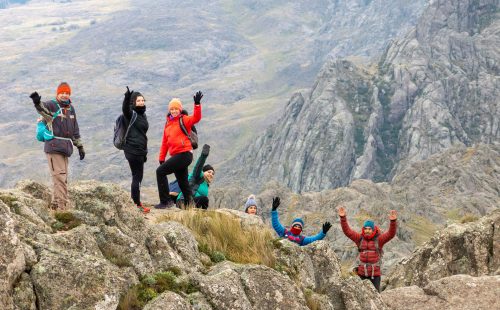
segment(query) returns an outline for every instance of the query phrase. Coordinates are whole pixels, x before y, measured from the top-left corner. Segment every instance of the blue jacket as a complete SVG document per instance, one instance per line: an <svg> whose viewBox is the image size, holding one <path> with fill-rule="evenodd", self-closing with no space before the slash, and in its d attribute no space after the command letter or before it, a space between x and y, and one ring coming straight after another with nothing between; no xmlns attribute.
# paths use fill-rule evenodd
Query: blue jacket
<svg viewBox="0 0 500 310"><path fill-rule="evenodd" d="M307 237L300 235L294 235L279 222L278 212L276 211L271 211L272 225L274 229L280 237L284 237L295 243L299 244L300 246L304 246L318 240L322 240L326 236L322 230L317 234L313 236Z"/></svg>

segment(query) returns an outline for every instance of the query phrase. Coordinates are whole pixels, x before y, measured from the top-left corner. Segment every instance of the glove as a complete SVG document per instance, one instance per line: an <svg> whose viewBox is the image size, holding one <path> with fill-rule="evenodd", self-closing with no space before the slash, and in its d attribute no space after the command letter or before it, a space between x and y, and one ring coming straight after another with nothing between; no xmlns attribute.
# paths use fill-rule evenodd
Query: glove
<svg viewBox="0 0 500 310"><path fill-rule="evenodd" d="M207 156L209 155L210 147L208 144L204 144L203 147L201 155L202 153L202 155Z"/></svg>
<svg viewBox="0 0 500 310"><path fill-rule="evenodd" d="M30 97L35 105L39 105L41 101L41 97L36 91L34 92L30 95Z"/></svg>
<svg viewBox="0 0 500 310"><path fill-rule="evenodd" d="M124 95L125 96L124 100L126 101L130 101L133 91L130 91L129 87L127 86L126 85L127 90Z"/></svg>
<svg viewBox="0 0 500 310"><path fill-rule="evenodd" d="M325 222L323 225L322 229L324 234L326 234L332 226L330 222Z"/></svg>
<svg viewBox="0 0 500 310"><path fill-rule="evenodd" d="M280 203L280 199L279 197L275 197L274 199L273 197L272 207L272 211L274 211L279 207Z"/></svg>
<svg viewBox="0 0 500 310"><path fill-rule="evenodd" d="M144 163L147 162L147 155L145 155L144 158Z"/></svg>
<svg viewBox="0 0 500 310"><path fill-rule="evenodd" d="M198 91L193 97L195 105L197 105L201 104L201 100L203 96L203 93L200 91Z"/></svg>
<svg viewBox="0 0 500 310"><path fill-rule="evenodd" d="M80 155L80 160L83 160L85 156L85 152L83 146L79 146L81 147L78 147L79 157Z"/></svg>
<svg viewBox="0 0 500 310"><path fill-rule="evenodd" d="M159 164L161 165L166 161L163 160L159 160Z"/></svg>

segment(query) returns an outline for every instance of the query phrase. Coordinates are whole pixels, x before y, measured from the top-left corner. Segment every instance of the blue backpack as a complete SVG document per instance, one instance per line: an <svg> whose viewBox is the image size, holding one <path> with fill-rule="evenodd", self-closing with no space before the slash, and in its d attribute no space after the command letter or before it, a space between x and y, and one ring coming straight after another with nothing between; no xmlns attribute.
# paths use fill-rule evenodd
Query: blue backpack
<svg viewBox="0 0 500 310"><path fill-rule="evenodd" d="M49 141L53 139L54 137L53 133L48 127L47 123L44 121L40 121L37 123L36 138L37 140L41 142ZM61 109L59 105L59 104L56 103L58 108L58 110L53 114L51 123L61 112Z"/></svg>

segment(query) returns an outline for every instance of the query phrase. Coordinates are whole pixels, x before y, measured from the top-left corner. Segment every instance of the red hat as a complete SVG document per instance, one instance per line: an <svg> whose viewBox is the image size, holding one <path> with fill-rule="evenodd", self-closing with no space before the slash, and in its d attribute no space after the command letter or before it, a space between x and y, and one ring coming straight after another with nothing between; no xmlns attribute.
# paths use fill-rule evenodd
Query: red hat
<svg viewBox="0 0 500 310"><path fill-rule="evenodd" d="M68 83L64 82L61 82L57 88L56 95L58 95L63 92L67 92L70 96L71 94L71 89Z"/></svg>

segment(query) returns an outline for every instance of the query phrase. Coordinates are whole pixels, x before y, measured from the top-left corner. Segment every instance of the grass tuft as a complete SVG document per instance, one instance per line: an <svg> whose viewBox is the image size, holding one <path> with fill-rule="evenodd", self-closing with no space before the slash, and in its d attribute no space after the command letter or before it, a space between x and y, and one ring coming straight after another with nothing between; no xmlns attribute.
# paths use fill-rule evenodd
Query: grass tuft
<svg viewBox="0 0 500 310"><path fill-rule="evenodd" d="M54 215L56 222L52 224L52 229L55 231L67 231L79 226L82 223L80 219L76 218L73 213L64 211L62 212L56 212Z"/></svg>
<svg viewBox="0 0 500 310"><path fill-rule="evenodd" d="M199 250L209 256L213 262L219 262L226 259L238 263L247 264L245 263L262 264L274 268L275 258L273 252L273 245L274 235L272 231L266 228L256 227L243 229L240 220L237 216L230 215L210 210L189 209L185 211L165 214L159 221L177 221L190 229L193 233L199 245Z"/></svg>

